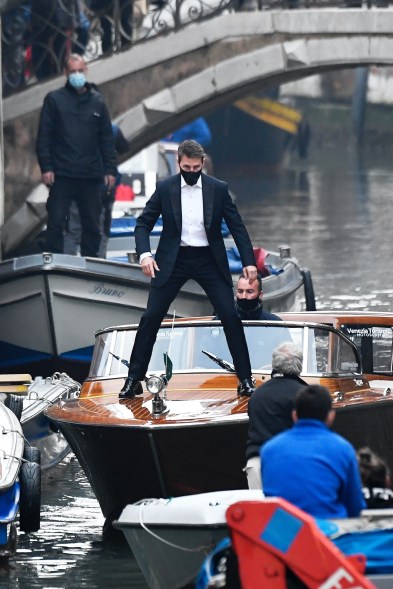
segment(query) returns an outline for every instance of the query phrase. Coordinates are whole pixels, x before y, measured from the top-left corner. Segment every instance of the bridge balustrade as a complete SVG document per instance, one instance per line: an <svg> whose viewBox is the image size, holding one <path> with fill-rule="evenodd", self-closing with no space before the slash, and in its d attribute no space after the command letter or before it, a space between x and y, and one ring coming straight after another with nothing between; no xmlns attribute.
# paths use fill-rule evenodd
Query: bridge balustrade
<svg viewBox="0 0 393 589"><path fill-rule="evenodd" d="M390 0L164 0L28 0L19 3L2 14L2 77L3 97L30 85L61 74L66 56L73 52L83 55L87 61L95 60L130 48L134 44L142 43L158 35L165 35L196 22L212 18L224 12L260 10L323 9L335 7L365 8L382 7L388 6Z"/></svg>

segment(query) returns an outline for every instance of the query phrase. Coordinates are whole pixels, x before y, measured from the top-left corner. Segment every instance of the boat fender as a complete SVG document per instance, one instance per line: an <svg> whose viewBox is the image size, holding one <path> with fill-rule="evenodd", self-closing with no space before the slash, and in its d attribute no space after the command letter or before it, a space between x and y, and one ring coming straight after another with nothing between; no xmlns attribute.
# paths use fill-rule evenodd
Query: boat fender
<svg viewBox="0 0 393 589"><path fill-rule="evenodd" d="M19 518L19 525L21 530L27 533L39 530L40 526L41 496L41 466L35 462L23 462L19 471L20 489Z"/></svg>
<svg viewBox="0 0 393 589"><path fill-rule="evenodd" d="M306 310L309 311L316 311L316 304L313 283L311 273L308 269L302 269L301 272L303 279L304 292L305 296Z"/></svg>
<svg viewBox="0 0 393 589"><path fill-rule="evenodd" d="M7 408L15 414L18 420L20 420L22 415L23 407L23 397L22 397L18 395L11 394L7 394L6 398L4 403Z"/></svg>
<svg viewBox="0 0 393 589"><path fill-rule="evenodd" d="M28 462L33 462L39 464L41 464L41 453L39 449L34 446L30 445L27 443L25 443L23 458Z"/></svg>

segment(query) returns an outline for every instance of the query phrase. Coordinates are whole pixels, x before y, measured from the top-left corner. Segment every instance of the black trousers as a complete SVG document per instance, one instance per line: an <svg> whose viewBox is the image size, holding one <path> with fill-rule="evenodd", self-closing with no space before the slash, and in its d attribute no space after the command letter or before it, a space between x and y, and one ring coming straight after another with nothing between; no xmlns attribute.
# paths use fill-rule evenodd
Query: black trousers
<svg viewBox="0 0 393 589"><path fill-rule="evenodd" d="M178 257L171 277L163 286L157 287L151 286L146 310L142 316L137 333L130 359L129 376L138 380L144 380L159 327L177 293L188 279L193 279L202 286L221 320L237 375L240 380L250 378L251 370L249 354L242 324L234 306L234 296L232 286L225 280L212 255L209 247L180 247Z"/></svg>
<svg viewBox="0 0 393 589"><path fill-rule="evenodd" d="M102 208L102 199L100 190L102 183L101 179L88 180L57 176L53 185L50 190L47 204L48 220L45 238L45 250L54 253L63 253L64 245L64 233L71 204L74 199L77 203L79 210L82 228L81 243L81 256L98 257L101 240L101 229L100 220Z"/></svg>

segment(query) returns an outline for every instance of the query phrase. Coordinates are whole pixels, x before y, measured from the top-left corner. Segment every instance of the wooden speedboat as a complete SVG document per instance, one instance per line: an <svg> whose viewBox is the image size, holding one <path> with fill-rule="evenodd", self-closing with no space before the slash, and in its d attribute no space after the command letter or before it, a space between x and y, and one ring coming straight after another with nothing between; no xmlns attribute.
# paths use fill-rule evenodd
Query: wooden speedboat
<svg viewBox="0 0 393 589"><path fill-rule="evenodd" d="M118 395L127 373L127 363L133 343L137 326L120 326L97 331L95 349L89 376L83 384L79 398L54 405L47 410L47 415L63 433L86 473L108 522L118 517L125 505L147 497L167 497L232 489L246 488L247 484L243 471L248 423L247 409L248 399L237 395L237 378L231 371L231 359L220 322L203 319L167 321L160 328L148 372L153 378L146 381L147 392L130 400L119 402ZM337 413L334 428L359 447L369 445L393 466L393 434L390 424L393 413L393 398L371 388L361 373L359 355L355 345L343 334L329 325L300 322L255 322L244 322L254 376L258 385L270 378L272 352L280 342L291 340L302 346L304 357L302 378L311 383L321 383L331 391ZM164 353L168 353L173 363L173 375L162 392L158 392L165 383Z"/></svg>
<svg viewBox="0 0 393 589"><path fill-rule="evenodd" d="M383 312L374 312L333 310L331 311L299 312L288 312L280 313L281 318L288 320L310 321L329 324L341 331L354 342L358 349L362 362L362 374L369 380L371 387L382 388L388 394L393 393L393 313Z"/></svg>
<svg viewBox="0 0 393 589"><path fill-rule="evenodd" d="M114 527L122 531L145 577L150 589L178 589L184 587L193 581L197 575L207 552L228 534L225 514L228 506L238 501L263 498L262 491L244 489L242 490L223 491L165 499L145 499L137 503L126 506L118 520L114 523ZM171 562L177 566L167 566Z"/></svg>

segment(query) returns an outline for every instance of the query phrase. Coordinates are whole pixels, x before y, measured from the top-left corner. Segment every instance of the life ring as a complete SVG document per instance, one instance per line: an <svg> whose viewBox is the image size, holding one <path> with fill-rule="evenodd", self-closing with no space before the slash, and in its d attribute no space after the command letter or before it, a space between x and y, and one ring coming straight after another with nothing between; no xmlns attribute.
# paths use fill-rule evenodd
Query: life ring
<svg viewBox="0 0 393 589"><path fill-rule="evenodd" d="M38 531L40 527L41 497L41 466L35 462L23 462L19 472L20 491L19 514L19 525L21 530L27 533L31 532Z"/></svg>
<svg viewBox="0 0 393 589"><path fill-rule="evenodd" d="M8 394L5 399L4 403L6 407L12 411L16 416L19 421L21 418L22 413L23 409L23 399L21 396L12 394Z"/></svg>
<svg viewBox="0 0 393 589"><path fill-rule="evenodd" d="M303 280L303 284L305 297L306 309L308 311L316 311L316 304L313 283L311 273L308 269L301 270Z"/></svg>

